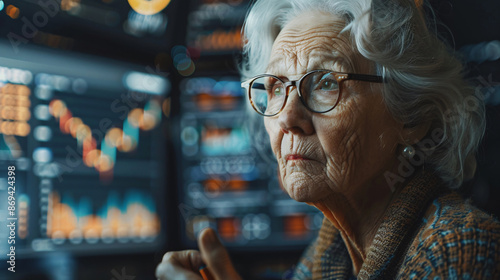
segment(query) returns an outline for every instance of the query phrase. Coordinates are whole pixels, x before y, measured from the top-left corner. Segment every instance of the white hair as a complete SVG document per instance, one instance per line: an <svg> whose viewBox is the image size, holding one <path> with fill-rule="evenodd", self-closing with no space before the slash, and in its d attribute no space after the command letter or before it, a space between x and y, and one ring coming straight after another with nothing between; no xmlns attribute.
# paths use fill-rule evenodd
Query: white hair
<svg viewBox="0 0 500 280"><path fill-rule="evenodd" d="M353 47L364 57L374 63L378 73L385 79L383 95L386 106L396 120L400 121L410 128L429 125L428 134L415 145L419 159L423 160L426 168L433 168L450 187L459 187L464 180L472 177L476 167L475 153L484 133L485 123L483 98L470 87L463 78L463 65L446 45L438 39L430 23L435 21L425 19L424 7L431 12L430 6L417 7L414 0L257 0L249 11L242 31L244 40L243 57L240 70L244 79L264 73L268 65L273 43L280 32L289 21L308 11L323 11L340 17L347 23L342 32L349 34Z"/></svg>

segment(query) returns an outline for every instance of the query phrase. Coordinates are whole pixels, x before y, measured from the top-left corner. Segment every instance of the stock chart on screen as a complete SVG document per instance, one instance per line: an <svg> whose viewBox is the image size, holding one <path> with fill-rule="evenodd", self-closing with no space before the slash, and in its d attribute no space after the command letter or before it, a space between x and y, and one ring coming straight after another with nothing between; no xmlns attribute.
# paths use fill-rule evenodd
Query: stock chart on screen
<svg viewBox="0 0 500 280"><path fill-rule="evenodd" d="M0 161L3 173L14 166L16 207L12 218L4 208L0 214L2 220L17 218L17 230L16 251L22 255L47 251L92 252L115 250L139 251L152 250L163 242L165 227L162 223L164 212L162 197L164 190L165 149L164 138L164 123L169 105L170 81L163 76L152 74L144 67L87 55L69 54L35 46L24 48L21 55L16 54L8 42L2 41L0 47ZM4 176L0 176L0 189L7 190L10 182ZM7 191L1 191L0 200L7 201Z"/></svg>

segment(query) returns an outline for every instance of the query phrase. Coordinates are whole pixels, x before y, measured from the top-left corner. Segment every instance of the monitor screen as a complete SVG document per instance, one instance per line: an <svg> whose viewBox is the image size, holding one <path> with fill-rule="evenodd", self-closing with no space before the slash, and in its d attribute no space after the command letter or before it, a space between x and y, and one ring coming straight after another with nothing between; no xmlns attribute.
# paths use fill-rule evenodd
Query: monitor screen
<svg viewBox="0 0 500 280"><path fill-rule="evenodd" d="M2 242L0 246L15 246L17 254L23 256L44 251L68 251L76 253L93 253L126 250L146 251L155 249L165 240L164 208L163 195L165 188L165 121L170 109L170 81L165 77L150 72L146 67L83 54L68 53L31 45L18 54L8 41L0 41L0 184L2 205L8 201L10 206L0 210L0 219L13 223L15 243ZM0 228L1 236L10 236L11 230L5 226Z"/></svg>

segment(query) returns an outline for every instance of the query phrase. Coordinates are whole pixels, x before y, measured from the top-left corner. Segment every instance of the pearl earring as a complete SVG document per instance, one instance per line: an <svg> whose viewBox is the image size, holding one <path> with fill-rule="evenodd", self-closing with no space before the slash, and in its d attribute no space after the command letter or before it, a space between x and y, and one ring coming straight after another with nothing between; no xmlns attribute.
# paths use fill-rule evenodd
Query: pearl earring
<svg viewBox="0 0 500 280"><path fill-rule="evenodd" d="M405 147L402 153L404 157L408 159L412 159L413 158L415 154L415 150L413 146L409 145Z"/></svg>

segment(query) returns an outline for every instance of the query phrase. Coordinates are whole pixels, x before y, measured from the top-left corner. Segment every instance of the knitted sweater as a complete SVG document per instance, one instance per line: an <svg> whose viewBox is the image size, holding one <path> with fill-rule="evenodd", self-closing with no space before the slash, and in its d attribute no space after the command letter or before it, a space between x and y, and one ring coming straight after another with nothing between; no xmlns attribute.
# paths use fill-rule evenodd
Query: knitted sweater
<svg viewBox="0 0 500 280"><path fill-rule="evenodd" d="M448 190L436 175L426 172L421 172L410 180L403 189L400 195L389 207L369 249L364 262L356 278L353 274L353 267L347 249L339 232L326 217L317 238L305 251L294 272L293 279L427 279L431 280L444 279L500 279L500 223L496 219L472 206L456 193Z"/></svg>

